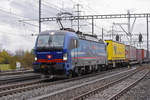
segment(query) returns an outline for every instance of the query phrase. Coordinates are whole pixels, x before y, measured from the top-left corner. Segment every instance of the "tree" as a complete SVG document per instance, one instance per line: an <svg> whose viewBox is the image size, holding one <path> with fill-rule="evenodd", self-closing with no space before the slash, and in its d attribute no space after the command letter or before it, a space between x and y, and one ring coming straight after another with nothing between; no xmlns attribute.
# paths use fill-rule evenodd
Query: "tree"
<svg viewBox="0 0 150 100"><path fill-rule="evenodd" d="M4 50L0 52L0 63L3 64L9 64L9 60L11 59L11 55L5 50Z"/></svg>
<svg viewBox="0 0 150 100"><path fill-rule="evenodd" d="M28 67L32 68L32 64L34 61L34 56L31 50L30 52L28 51L26 51L23 57L23 66L27 68Z"/></svg>
<svg viewBox="0 0 150 100"><path fill-rule="evenodd" d="M29 51L18 50L14 53L16 54L10 54L10 52L8 53L9 52L5 50L1 50L3 51L0 51L0 64L9 64L12 69L15 69L16 67L16 62L20 62L21 63L21 67L27 68L31 67L29 68L32 68L32 64L34 60L34 57L33 50Z"/></svg>

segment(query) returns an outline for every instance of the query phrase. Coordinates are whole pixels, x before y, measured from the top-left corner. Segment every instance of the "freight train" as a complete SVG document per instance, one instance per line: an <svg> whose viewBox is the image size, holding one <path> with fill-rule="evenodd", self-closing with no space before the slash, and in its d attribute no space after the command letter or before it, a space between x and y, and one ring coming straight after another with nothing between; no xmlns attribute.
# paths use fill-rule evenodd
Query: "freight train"
<svg viewBox="0 0 150 100"><path fill-rule="evenodd" d="M33 68L35 72L45 74L43 75L53 77L57 77L68 76L66 77L78 76L80 75L98 71L102 70L119 66L126 66L133 63L138 63L147 62L150 60L146 58L146 50L142 49L138 49L134 47L117 42L116 41L108 40L102 41L104 40L97 40L99 39L95 36L87 34L83 34L82 32L77 32L65 30L50 30L52 31L47 31L41 32L38 36L36 40L34 52L35 54L35 61L33 64Z"/></svg>

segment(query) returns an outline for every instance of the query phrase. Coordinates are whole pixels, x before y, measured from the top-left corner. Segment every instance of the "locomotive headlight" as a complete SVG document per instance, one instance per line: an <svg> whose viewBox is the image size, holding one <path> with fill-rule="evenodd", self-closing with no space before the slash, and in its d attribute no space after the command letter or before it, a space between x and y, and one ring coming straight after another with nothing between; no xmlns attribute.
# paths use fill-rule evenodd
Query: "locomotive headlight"
<svg viewBox="0 0 150 100"><path fill-rule="evenodd" d="M35 57L35 61L37 61L37 57Z"/></svg>
<svg viewBox="0 0 150 100"><path fill-rule="evenodd" d="M63 56L63 60L65 61L69 58L66 56L68 56L66 52Z"/></svg>

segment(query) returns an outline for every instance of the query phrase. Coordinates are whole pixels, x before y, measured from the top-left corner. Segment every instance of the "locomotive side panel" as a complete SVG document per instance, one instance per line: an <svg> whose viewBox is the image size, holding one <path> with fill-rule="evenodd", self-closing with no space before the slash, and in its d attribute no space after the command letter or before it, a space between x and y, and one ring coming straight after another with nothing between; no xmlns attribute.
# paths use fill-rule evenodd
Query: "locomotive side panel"
<svg viewBox="0 0 150 100"><path fill-rule="evenodd" d="M80 44L78 48L72 50L71 53L72 58L72 62L73 66L75 63L73 63L77 61L76 66L86 66L98 64L105 64L107 62L107 58L106 45L103 43L96 42L80 39L79 40L79 44Z"/></svg>

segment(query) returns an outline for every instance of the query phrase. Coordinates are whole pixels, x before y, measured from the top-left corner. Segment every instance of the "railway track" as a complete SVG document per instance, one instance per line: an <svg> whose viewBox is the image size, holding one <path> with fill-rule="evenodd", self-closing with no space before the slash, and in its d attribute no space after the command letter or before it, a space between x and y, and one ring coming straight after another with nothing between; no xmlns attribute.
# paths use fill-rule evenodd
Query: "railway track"
<svg viewBox="0 0 150 100"><path fill-rule="evenodd" d="M48 79L43 79L35 81L28 82L16 84L7 85L3 86L0 87L0 97L8 95L15 93L23 92L33 89L35 89L48 86L61 83L66 82L67 82L80 79L93 76L96 75L100 74L98 72L97 74L93 74L82 76L84 77L80 77L69 79L63 80L55 81L48 83L44 83L42 82Z"/></svg>
<svg viewBox="0 0 150 100"><path fill-rule="evenodd" d="M149 71L147 70L143 70L130 76L122 80L118 80L109 84L107 84L102 87L96 88L98 89L93 90L81 95L76 97L70 100L91 100L95 99L104 100L117 100L117 99L131 88L134 86L141 80L145 77L145 75L149 73Z"/></svg>
<svg viewBox="0 0 150 100"><path fill-rule="evenodd" d="M84 78L86 78L94 76L105 73L106 72L111 72L115 70L117 70L119 69L116 69L112 70L102 72L95 74L84 75L84 76L74 78L70 79L61 80L50 82L46 83L48 82L42 82L46 79L33 81L23 83L15 84L8 85L2 86L0 86L0 97L6 96L9 95L13 95L15 93L19 93L29 91L31 90L45 87L57 84L66 83L64 82L69 82L77 80Z"/></svg>
<svg viewBox="0 0 150 100"><path fill-rule="evenodd" d="M2 76L4 77L0 77L0 86L3 85L12 83L17 82L28 80L40 78L40 74L30 73L31 74L26 73L28 74L23 74L10 76L8 77L9 76L6 77Z"/></svg>
<svg viewBox="0 0 150 100"><path fill-rule="evenodd" d="M47 79L38 79L36 80L26 82L13 84L9 85L0 86L0 97L12 94L14 93L18 93L23 91L30 90L34 88L38 87L39 84L43 84L41 83ZM33 85L35 86L32 86Z"/></svg>
<svg viewBox="0 0 150 100"><path fill-rule="evenodd" d="M112 75L104 77L105 78L98 79L91 81L80 84L79 84L66 88L56 91L52 92L51 93L36 97L30 99L33 100L62 100L82 100L89 96L93 95L99 91L102 91L110 87L111 86L116 84L130 77L131 76L132 76L138 72L142 71L145 69L141 67L141 68L134 69L127 71L122 72ZM118 96L114 96L111 100L112 100L116 97ZM146 74L148 72L147 70ZM145 75L144 73L143 77ZM80 95L81 94L83 95Z"/></svg>
<svg viewBox="0 0 150 100"><path fill-rule="evenodd" d="M4 72L0 72L0 76L11 75L24 74L29 73L33 73L33 70L21 70L17 71L12 71Z"/></svg>

